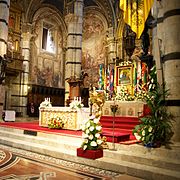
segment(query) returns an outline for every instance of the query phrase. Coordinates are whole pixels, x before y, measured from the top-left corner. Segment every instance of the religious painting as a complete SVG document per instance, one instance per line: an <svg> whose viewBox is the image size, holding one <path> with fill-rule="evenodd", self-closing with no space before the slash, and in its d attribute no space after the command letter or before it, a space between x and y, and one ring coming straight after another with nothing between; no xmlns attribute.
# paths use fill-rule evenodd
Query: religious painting
<svg viewBox="0 0 180 180"><path fill-rule="evenodd" d="M102 17L96 12L94 11L90 11L85 13L83 24L83 33L82 52L82 70L86 73L88 74L88 78L86 82L87 83L83 85L88 88L92 83L93 87L98 87L99 75L99 65L104 63L106 58L106 54L104 38L106 34L106 24Z"/></svg>
<svg viewBox="0 0 180 180"><path fill-rule="evenodd" d="M120 85L127 85L132 83L132 66L124 66L122 67L118 67L117 70L117 83L118 87Z"/></svg>
<svg viewBox="0 0 180 180"><path fill-rule="evenodd" d="M116 70L117 74L116 72L116 78L117 92L121 94L123 92L127 93L128 94L133 94L133 65L129 65L127 66L118 66Z"/></svg>
<svg viewBox="0 0 180 180"><path fill-rule="evenodd" d="M132 66L124 66L122 67L118 67L117 70L117 83L118 87L120 85L127 85L132 84Z"/></svg>

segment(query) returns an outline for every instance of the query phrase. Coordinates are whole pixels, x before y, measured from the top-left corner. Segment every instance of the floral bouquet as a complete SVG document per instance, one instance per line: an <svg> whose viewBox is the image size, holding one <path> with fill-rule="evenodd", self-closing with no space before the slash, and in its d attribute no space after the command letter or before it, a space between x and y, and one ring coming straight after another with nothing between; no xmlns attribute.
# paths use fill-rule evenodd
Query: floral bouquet
<svg viewBox="0 0 180 180"><path fill-rule="evenodd" d="M120 92L117 93L115 98L116 100L125 101L133 101L135 97L129 93L127 88L123 86L120 88Z"/></svg>
<svg viewBox="0 0 180 180"><path fill-rule="evenodd" d="M59 117L51 117L53 118L49 119L48 123L48 127L54 129L62 129L64 127L64 123L62 119Z"/></svg>
<svg viewBox="0 0 180 180"><path fill-rule="evenodd" d="M80 102L82 101L75 100L70 103L70 108L74 110L77 110L85 106Z"/></svg>
<svg viewBox="0 0 180 180"><path fill-rule="evenodd" d="M87 119L83 125L82 124L82 129L83 133L82 134L83 142L81 146L82 149L85 150L95 150L104 148L102 146L103 141L101 137L101 132L102 128L100 122L99 123L100 117L98 116L91 116L88 120Z"/></svg>
<svg viewBox="0 0 180 180"><path fill-rule="evenodd" d="M40 108L47 107L52 107L52 105L50 101L50 98L45 98L45 100L40 104Z"/></svg>

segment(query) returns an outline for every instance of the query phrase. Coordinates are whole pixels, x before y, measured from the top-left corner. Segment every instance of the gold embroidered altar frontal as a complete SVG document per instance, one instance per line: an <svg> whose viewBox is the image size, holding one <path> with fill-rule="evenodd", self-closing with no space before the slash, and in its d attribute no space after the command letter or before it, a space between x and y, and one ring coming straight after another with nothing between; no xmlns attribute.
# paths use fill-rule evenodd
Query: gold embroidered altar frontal
<svg viewBox="0 0 180 180"><path fill-rule="evenodd" d="M46 108L40 108L39 111L40 116L39 117L39 125L44 127L48 127L48 120L54 117L59 117L64 121L64 125L63 129L77 130L81 129L81 125L83 121L84 120L89 117L89 108L81 108L83 109L76 111L77 110L73 110L68 107L48 107Z"/></svg>

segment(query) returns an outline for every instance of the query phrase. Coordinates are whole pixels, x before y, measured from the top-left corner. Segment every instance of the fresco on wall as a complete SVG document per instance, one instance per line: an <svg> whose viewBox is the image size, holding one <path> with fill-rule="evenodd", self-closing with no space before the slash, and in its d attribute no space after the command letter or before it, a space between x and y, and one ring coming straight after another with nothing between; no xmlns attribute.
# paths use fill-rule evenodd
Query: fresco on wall
<svg viewBox="0 0 180 180"><path fill-rule="evenodd" d="M83 34L82 53L82 70L86 73L88 74L88 78L85 82L84 85L85 87L89 87L90 84L93 84L94 87L98 87L99 69L99 64L101 64L105 62L105 50L104 41L105 33L105 29L104 25L102 21L98 16L93 13L90 13L86 15L83 22Z"/></svg>
<svg viewBox="0 0 180 180"><path fill-rule="evenodd" d="M62 49L63 45L62 40L62 35L61 31L60 31L57 26L59 25L54 24L55 30L54 32L56 41L56 49L55 53L51 53L47 52L41 48L42 34L42 23L38 22L35 26L34 31L34 35L32 39L31 40L31 67L30 71L31 75L30 74L31 79L31 83L34 84L44 86L59 88L63 88L63 66L62 68L63 62L62 64L63 58Z"/></svg>

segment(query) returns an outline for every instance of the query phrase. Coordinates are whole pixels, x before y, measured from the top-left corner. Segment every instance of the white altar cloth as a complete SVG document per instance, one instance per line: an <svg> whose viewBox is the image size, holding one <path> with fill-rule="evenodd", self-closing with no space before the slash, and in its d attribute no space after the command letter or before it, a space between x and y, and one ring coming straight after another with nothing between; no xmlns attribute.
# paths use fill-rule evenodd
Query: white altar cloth
<svg viewBox="0 0 180 180"><path fill-rule="evenodd" d="M64 122L65 124L63 128L64 129L76 130L80 130L81 128L82 123L85 119L89 118L89 108L82 108L76 111L77 110L73 110L69 107L48 107L44 108L40 108L39 111L39 125L44 127L48 127L48 120L53 117L56 116L60 117Z"/></svg>

